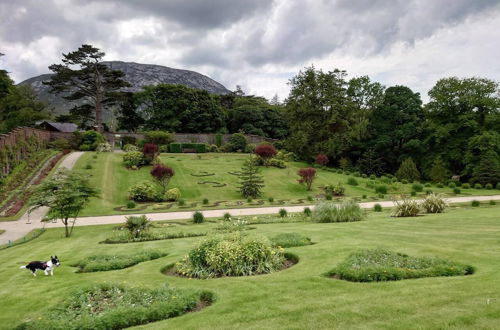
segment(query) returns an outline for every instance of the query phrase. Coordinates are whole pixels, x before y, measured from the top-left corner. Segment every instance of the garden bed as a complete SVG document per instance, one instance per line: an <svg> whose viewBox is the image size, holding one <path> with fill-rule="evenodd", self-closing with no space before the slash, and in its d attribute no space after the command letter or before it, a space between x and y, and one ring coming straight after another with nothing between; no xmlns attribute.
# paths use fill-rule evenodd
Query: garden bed
<svg viewBox="0 0 500 330"><path fill-rule="evenodd" d="M334 269L326 275L338 279L355 282L366 282L389 281L416 278L428 277L469 275L473 274L475 270L472 266L457 263L444 259L428 257L414 257L404 254L381 249L373 249L369 250L361 250L352 253Z"/></svg>
<svg viewBox="0 0 500 330"><path fill-rule="evenodd" d="M196 311L211 304L214 300L213 294L207 291L199 292L164 287L155 289L139 288L134 288L112 284L99 284L94 286L76 291L66 301L50 309L46 315L36 321L28 321L19 325L16 329L63 329L67 330L76 329L120 329L139 325L179 316L191 311Z"/></svg>
<svg viewBox="0 0 500 330"><path fill-rule="evenodd" d="M111 254L93 255L69 265L79 269L75 272L82 273L106 271L128 268L142 262L153 260L166 256L168 254L155 250L145 250L128 254L117 254L113 255Z"/></svg>
<svg viewBox="0 0 500 330"><path fill-rule="evenodd" d="M130 237L127 232L122 232L112 237L107 238L99 243L106 244L115 244L132 243L141 242L162 240L175 239L206 236L206 233L187 233L183 232L173 233L166 232L154 233L148 233L144 234L139 237Z"/></svg>

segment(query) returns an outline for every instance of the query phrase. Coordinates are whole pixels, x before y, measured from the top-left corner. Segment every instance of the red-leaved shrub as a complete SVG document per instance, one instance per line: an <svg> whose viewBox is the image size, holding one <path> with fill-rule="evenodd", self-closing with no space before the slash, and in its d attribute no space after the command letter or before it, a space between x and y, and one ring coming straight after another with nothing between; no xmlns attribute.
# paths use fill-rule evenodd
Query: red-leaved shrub
<svg viewBox="0 0 500 330"><path fill-rule="evenodd" d="M150 173L153 177L160 185L162 188L163 194L166 190L166 188L169 182L169 181L174 174L174 170L171 168L162 164L155 164Z"/></svg>
<svg viewBox="0 0 500 330"><path fill-rule="evenodd" d="M145 145L144 143L143 150L144 160L146 164L151 164L158 154L159 153L159 149L157 145L152 143L146 143Z"/></svg>
<svg viewBox="0 0 500 330"><path fill-rule="evenodd" d="M304 184L307 186L307 190L311 190L311 187L314 180L316 176L316 170L313 168L301 168L298 173L299 177L300 175L299 183Z"/></svg>
<svg viewBox="0 0 500 330"><path fill-rule="evenodd" d="M319 165L324 166L329 163L329 158L324 154L319 154L316 156L315 163Z"/></svg>
<svg viewBox="0 0 500 330"><path fill-rule="evenodd" d="M257 155L263 159L265 164L267 165L268 160L276 155L277 151L273 145L267 143L263 143L256 146L255 150L255 154Z"/></svg>

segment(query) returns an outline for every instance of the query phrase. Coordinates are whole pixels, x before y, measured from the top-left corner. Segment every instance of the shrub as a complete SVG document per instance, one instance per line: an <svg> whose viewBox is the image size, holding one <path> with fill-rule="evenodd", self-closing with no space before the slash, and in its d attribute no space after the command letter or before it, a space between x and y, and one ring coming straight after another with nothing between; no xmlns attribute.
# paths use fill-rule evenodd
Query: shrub
<svg viewBox="0 0 500 330"><path fill-rule="evenodd" d="M125 152L123 155L123 161L126 167L128 168L132 168L132 166L140 167L144 162L144 160L143 153L136 151L128 151L130 152Z"/></svg>
<svg viewBox="0 0 500 330"><path fill-rule="evenodd" d="M142 216L132 216L126 217L125 228L129 232L129 236L132 238L137 238L144 234L148 231L151 224L150 220L144 215L140 215Z"/></svg>
<svg viewBox="0 0 500 330"><path fill-rule="evenodd" d="M401 201L395 200L394 201L395 206L393 210L393 214L391 214L395 217L410 217L417 216L420 211L420 206L418 202L414 200L409 199L405 196L401 196L402 200Z"/></svg>
<svg viewBox="0 0 500 330"><path fill-rule="evenodd" d="M80 139L80 150L87 151L94 151L97 149L98 145L105 142L105 140L103 136L99 132L91 130L90 130L81 134Z"/></svg>
<svg viewBox="0 0 500 330"><path fill-rule="evenodd" d="M197 211L195 213L194 211L193 218L193 222L196 224L203 223L205 219L204 220L204 216L201 212Z"/></svg>
<svg viewBox="0 0 500 330"><path fill-rule="evenodd" d="M471 206L474 207L478 207L480 206L480 202L478 200L475 200L471 201Z"/></svg>
<svg viewBox="0 0 500 330"><path fill-rule="evenodd" d="M269 160L270 159L276 155L277 151L274 147L274 146L268 143L262 143L258 145L257 145L255 149L255 154L262 158L264 161L264 165L265 163L266 167Z"/></svg>
<svg viewBox="0 0 500 330"><path fill-rule="evenodd" d="M417 192L415 191L411 191L410 195L412 196L416 196L417 194Z"/></svg>
<svg viewBox="0 0 500 330"><path fill-rule="evenodd" d="M494 200L490 200L489 203L489 205L496 205L496 201Z"/></svg>
<svg viewBox="0 0 500 330"><path fill-rule="evenodd" d="M231 149L231 151L237 151L239 150L244 151L246 147L247 143L247 140L244 134L238 133L234 133L229 139L229 145Z"/></svg>
<svg viewBox="0 0 500 330"><path fill-rule="evenodd" d="M209 202L208 198L204 198L202 201L203 206L204 205L208 205L209 203Z"/></svg>
<svg viewBox="0 0 500 330"><path fill-rule="evenodd" d="M273 197L269 197L268 200L271 204L272 203L274 202L274 198Z"/></svg>
<svg viewBox="0 0 500 330"><path fill-rule="evenodd" d="M408 184L408 180L404 179L402 179L401 182L403 184Z"/></svg>
<svg viewBox="0 0 500 330"><path fill-rule="evenodd" d="M353 177L349 177L347 180L347 184L354 186L355 186L359 185L358 181Z"/></svg>
<svg viewBox="0 0 500 330"><path fill-rule="evenodd" d="M462 188L465 189L470 189L471 187L469 183L464 183L463 185L462 183Z"/></svg>
<svg viewBox="0 0 500 330"><path fill-rule="evenodd" d="M478 183L477 182L474 186L475 189L482 189L483 188L482 184Z"/></svg>
<svg viewBox="0 0 500 330"><path fill-rule="evenodd" d="M324 189L327 194L334 196L344 196L345 192L345 189L340 182L336 185L337 186L333 185L325 186Z"/></svg>
<svg viewBox="0 0 500 330"><path fill-rule="evenodd" d="M330 194L326 194L325 199L329 201L331 201L333 198L334 197Z"/></svg>
<svg viewBox="0 0 500 330"><path fill-rule="evenodd" d="M377 185L375 188L375 192L379 194L387 194L387 192L388 190L386 185Z"/></svg>
<svg viewBox="0 0 500 330"><path fill-rule="evenodd" d="M356 202L348 200L344 200L341 204L337 204L330 202L321 202L317 204L313 212L312 220L319 222L344 222L359 221L364 219L364 213L360 207Z"/></svg>
<svg viewBox="0 0 500 330"><path fill-rule="evenodd" d="M227 213L224 213L223 217L224 221L228 221L231 220L231 214L229 212L225 212Z"/></svg>
<svg viewBox="0 0 500 330"><path fill-rule="evenodd" d="M461 192L462 191L458 188L454 188L453 191L454 194L460 194Z"/></svg>
<svg viewBox="0 0 500 330"><path fill-rule="evenodd" d="M150 172L150 173L153 178L161 187L162 188L161 193L165 195L166 189L170 180L174 175L174 170L171 168L162 164L155 164Z"/></svg>
<svg viewBox="0 0 500 330"><path fill-rule="evenodd" d="M148 131L144 132L144 139L146 143L149 143L157 145L168 145L173 142L174 142L174 136L172 133L164 131Z"/></svg>
<svg viewBox="0 0 500 330"><path fill-rule="evenodd" d="M372 174L368 177L372 180L375 180L376 179L376 175Z"/></svg>
<svg viewBox="0 0 500 330"><path fill-rule="evenodd" d="M285 161L280 159L272 158L267 161L267 165L270 166L280 168L286 168L287 166Z"/></svg>
<svg viewBox="0 0 500 330"><path fill-rule="evenodd" d="M437 157L434 161L432 166L429 172L429 175L430 179L434 182L441 182L447 179L450 175L450 173L446 167L445 164L441 158L442 157Z"/></svg>
<svg viewBox="0 0 500 330"><path fill-rule="evenodd" d="M128 201L126 205L126 206L128 209L132 209L136 207L136 203L133 201Z"/></svg>
<svg viewBox="0 0 500 330"><path fill-rule="evenodd" d="M151 164L156 157L158 156L159 152L159 150L158 145L151 143L145 143L143 147L143 155L144 163L147 165Z"/></svg>
<svg viewBox="0 0 500 330"><path fill-rule="evenodd" d="M485 190L486 189L490 190L493 189L493 185L491 183L487 183L485 186Z"/></svg>
<svg viewBox="0 0 500 330"><path fill-rule="evenodd" d="M443 195L437 194L432 193L428 195L427 195L421 205L422 209L427 213L442 213L446 210L447 204L445 200L442 196Z"/></svg>
<svg viewBox="0 0 500 330"><path fill-rule="evenodd" d="M255 144L247 144L247 146L245 148L244 152L247 153L252 154L250 153L255 153L255 152L257 145Z"/></svg>
<svg viewBox="0 0 500 330"><path fill-rule="evenodd" d="M364 193L362 196L362 199L366 199L367 197L366 193L365 195Z"/></svg>
<svg viewBox="0 0 500 330"><path fill-rule="evenodd" d="M432 186L430 183L426 183L425 186L426 187L428 188Z"/></svg>
<svg viewBox="0 0 500 330"><path fill-rule="evenodd" d="M221 147L223 142L223 135L221 133L217 133L216 135L215 133L215 144L217 147Z"/></svg>
<svg viewBox="0 0 500 330"><path fill-rule="evenodd" d="M50 309L44 317L35 321L28 321L19 325L17 329L63 329L67 330L86 329L121 329L175 317L196 309L198 302L207 299L202 304L209 304L214 300L210 292L196 292L189 290L181 290L163 286L155 289L139 288L129 288L118 285L103 283L97 285L81 288L71 294L67 300Z"/></svg>
<svg viewBox="0 0 500 330"><path fill-rule="evenodd" d="M352 253L334 269L327 274L347 281L360 282L388 281L415 278L443 276L448 276L469 275L474 273L474 268L469 265L465 265L442 259L427 257L412 257L404 254L382 249L369 249L365 250L360 250Z"/></svg>
<svg viewBox="0 0 500 330"><path fill-rule="evenodd" d="M134 145L130 144L126 144L123 148L124 152L137 151L139 151L138 147Z"/></svg>
<svg viewBox="0 0 500 330"><path fill-rule="evenodd" d="M312 214L312 212L310 208L309 207L305 207L303 211L303 212L306 217L310 217Z"/></svg>
<svg viewBox="0 0 500 330"><path fill-rule="evenodd" d="M303 168L299 169L298 174L300 176L299 183L304 184L306 185L307 189L307 190L311 190L311 187L313 182L316 177L316 170L313 168Z"/></svg>
<svg viewBox="0 0 500 330"><path fill-rule="evenodd" d="M223 236L214 236L198 244L183 260L176 264L176 270L179 274L190 277L205 278L209 278L225 276L245 276L270 273L279 270L283 267L285 260L283 250L272 246L268 239L259 237L246 236L239 233Z"/></svg>
<svg viewBox="0 0 500 330"><path fill-rule="evenodd" d="M82 273L105 271L107 271L128 268L142 262L157 259L166 256L166 253L155 250L141 250L143 251L134 252L127 254L123 254L93 255L70 265L73 267L77 267L79 268L77 272Z"/></svg>
<svg viewBox="0 0 500 330"><path fill-rule="evenodd" d="M247 159L244 163L241 170L241 175L239 175L240 185L238 186L241 195L246 198L256 198L262 194L262 189L264 186L264 181L259 169L251 159Z"/></svg>
<svg viewBox="0 0 500 330"><path fill-rule="evenodd" d="M319 154L316 156L315 163L322 166L326 166L329 162L329 158L324 154Z"/></svg>
<svg viewBox="0 0 500 330"><path fill-rule="evenodd" d="M455 188L456 187L456 183L454 182L449 182L448 185L449 188Z"/></svg>
<svg viewBox="0 0 500 330"><path fill-rule="evenodd" d="M417 168L415 164L411 158L406 158L401 164L397 172L396 173L396 177L400 180L406 179L410 182L421 179L420 178L420 173Z"/></svg>
<svg viewBox="0 0 500 330"><path fill-rule="evenodd" d="M418 192L422 192L424 187L423 186L422 184L418 183L413 183L412 186L412 190Z"/></svg>
<svg viewBox="0 0 500 330"><path fill-rule="evenodd" d="M217 145L212 144L212 145L209 146L208 149L209 152L218 152L218 148Z"/></svg>
<svg viewBox="0 0 500 330"><path fill-rule="evenodd" d="M168 190L167 190L164 196L164 199L167 201L178 201L181 197L181 191L177 188L173 188Z"/></svg>
<svg viewBox="0 0 500 330"><path fill-rule="evenodd" d="M101 143L97 146L96 151L99 152L112 152L113 150L111 144L110 144L106 142L105 143Z"/></svg>
<svg viewBox="0 0 500 330"><path fill-rule="evenodd" d="M382 207L381 205L377 203L377 204L374 205L373 210L376 212L380 212L382 211Z"/></svg>
<svg viewBox="0 0 500 330"><path fill-rule="evenodd" d="M270 240L273 246L285 248L296 247L301 246L312 245L311 239L299 233L282 233L270 238Z"/></svg>
<svg viewBox="0 0 500 330"><path fill-rule="evenodd" d="M308 195L307 198L308 201L313 201L314 199L312 196Z"/></svg>
<svg viewBox="0 0 500 330"><path fill-rule="evenodd" d="M84 168L84 169L88 169L86 170L91 169L93 168L91 164L86 164Z"/></svg>
<svg viewBox="0 0 500 330"><path fill-rule="evenodd" d="M185 204L186 204L184 199L179 199L178 201L178 205L181 206L185 206Z"/></svg>
<svg viewBox="0 0 500 330"><path fill-rule="evenodd" d="M128 191L129 195L129 199L133 200L137 202L142 202L153 201L156 199L157 195L156 189L152 183L145 181L143 182L137 183L130 187Z"/></svg>
<svg viewBox="0 0 500 330"><path fill-rule="evenodd" d="M442 188L445 186L441 183L437 183L436 186L438 188Z"/></svg>
<svg viewBox="0 0 500 330"><path fill-rule="evenodd" d="M283 218L287 217L287 213L288 214L286 209L282 208L281 208L278 213L281 218Z"/></svg>

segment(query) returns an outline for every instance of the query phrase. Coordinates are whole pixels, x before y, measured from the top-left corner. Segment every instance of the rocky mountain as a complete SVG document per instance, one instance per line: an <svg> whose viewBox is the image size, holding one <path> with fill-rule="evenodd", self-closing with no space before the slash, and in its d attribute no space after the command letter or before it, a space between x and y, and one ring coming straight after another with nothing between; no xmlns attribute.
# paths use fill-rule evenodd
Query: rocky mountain
<svg viewBox="0 0 500 330"><path fill-rule="evenodd" d="M192 88L204 90L214 94L226 94L230 92L223 85L208 77L197 72L186 70L176 69L159 65L143 64L131 62L114 61L102 62L115 70L120 70L124 72L126 81L133 85L125 90L136 92L141 90L145 86L165 83L170 84L181 84ZM38 95L39 99L46 101L55 108L55 113L59 114L68 112L75 104L64 99L60 96L49 93L49 87L41 83L51 78L51 74L43 74L26 80L20 83L22 85L30 85ZM105 117L110 117L110 114L105 114Z"/></svg>

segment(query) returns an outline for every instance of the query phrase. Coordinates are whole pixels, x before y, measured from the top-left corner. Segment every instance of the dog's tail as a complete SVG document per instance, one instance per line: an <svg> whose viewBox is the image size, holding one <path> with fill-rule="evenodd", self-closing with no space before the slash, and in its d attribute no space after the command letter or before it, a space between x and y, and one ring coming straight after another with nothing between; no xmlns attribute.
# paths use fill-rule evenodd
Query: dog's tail
<svg viewBox="0 0 500 330"><path fill-rule="evenodd" d="M27 268L25 267L27 266L21 266L18 268L23 269Z"/></svg>

